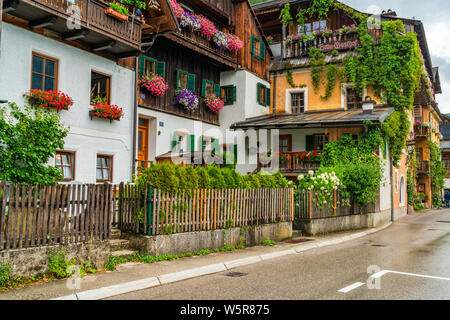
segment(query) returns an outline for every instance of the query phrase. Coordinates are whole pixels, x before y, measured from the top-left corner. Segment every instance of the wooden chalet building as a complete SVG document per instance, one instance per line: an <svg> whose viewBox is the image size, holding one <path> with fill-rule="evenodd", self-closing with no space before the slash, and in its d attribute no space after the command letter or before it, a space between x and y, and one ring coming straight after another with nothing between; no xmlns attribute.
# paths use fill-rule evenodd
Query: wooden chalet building
<svg viewBox="0 0 450 320"><path fill-rule="evenodd" d="M284 30L279 18L286 1L273 0L260 3L253 6L255 12L266 36L271 38L271 48L274 55L270 68L272 103L270 114L241 121L231 125L235 130L269 130L278 133L278 141L267 141L268 147L283 153L284 160L279 163L280 170L287 178L294 179L299 175L319 168L321 161L303 161L297 155L312 151L319 154L327 142L338 140L344 134L349 134L357 140L367 121L381 125L394 110L390 105L385 105L370 87L364 89L363 97L359 97L353 84L339 79L329 97L323 100L324 88L315 91L311 75L311 59L309 55L310 48L314 47L325 53L325 64L340 62L350 51L361 45L355 28L350 27L348 31L340 34L339 30L345 26L358 25L352 17L342 10L331 10L326 18L313 17L305 22L304 28L295 21ZM434 96L440 92L439 76L437 68L433 68L428 50L424 29L421 21L398 18L394 11L382 12L381 21L401 19L405 25L405 31L413 31L417 33L427 73L434 92L430 94L423 81L421 91L417 93L415 101L416 109L409 117L413 128L414 115L432 123L430 131L433 142L437 137L440 115ZM384 179L387 183L380 185L380 211L387 210L392 204L396 215L404 215L407 209L406 192L407 162L407 151L406 149L397 167L385 162ZM411 134L412 145L416 145L420 155L419 175L417 184L422 185L431 200L431 182L428 169L420 167L429 159L425 154L427 150L420 140L420 135ZM308 0L290 1L291 14L294 18L299 10L308 8L312 2ZM329 35L305 41L296 41L326 29ZM381 30L375 28L369 30L376 45L381 35ZM259 160L256 170L260 170L264 166ZM373 103L365 103L365 97L369 97ZM265 152L260 158L266 157Z"/></svg>
<svg viewBox="0 0 450 320"><path fill-rule="evenodd" d="M139 56L138 68L140 77L154 73L158 74L164 78L169 87L163 96L155 96L138 86L137 133L137 167L145 167L149 162L166 161L172 157L189 158L186 153L194 154L199 151L212 151L216 154L233 154L237 158L236 139L226 139L226 130L236 121L244 119L248 116L259 116L269 113L270 100L269 95L270 88L268 67L271 59L271 52L255 14L247 0L220 0L206 1L184 0L170 0L173 12L178 13L177 31L157 34L148 41L143 41L143 54ZM229 35L236 35L242 42L242 48L238 50L220 49L213 41L194 28L183 25L179 8L195 17L203 16L214 24L215 29ZM177 92L186 88L198 97L199 105L195 110L187 110L184 106L175 103ZM213 112L205 105L204 98L211 93L221 97L225 104L221 112ZM262 101L258 95L258 90L268 97Z"/></svg>
<svg viewBox="0 0 450 320"><path fill-rule="evenodd" d="M0 100L7 100L22 105L26 104L23 95L32 89L45 90L60 90L72 98L74 103L69 110L61 110L60 114L63 122L70 130L65 142L64 150L59 150L52 164L61 168L65 183L96 183L130 181L134 167L133 142L134 132L136 75L133 66L129 66L121 60L139 55L142 51L142 41L156 32L169 32L176 29L177 25L167 0L146 0L147 8L140 16L134 15L119 19L116 12L112 12L108 2L97 0L0 0ZM112 106L116 105L123 109L123 116L113 120L99 117L92 111L95 104L100 102Z"/></svg>

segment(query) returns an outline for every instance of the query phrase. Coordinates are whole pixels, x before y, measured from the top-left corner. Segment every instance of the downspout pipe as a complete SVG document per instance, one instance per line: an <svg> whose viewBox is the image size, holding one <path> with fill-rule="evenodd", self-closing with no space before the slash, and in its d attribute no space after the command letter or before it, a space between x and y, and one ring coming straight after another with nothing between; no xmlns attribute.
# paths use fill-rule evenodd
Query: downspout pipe
<svg viewBox="0 0 450 320"><path fill-rule="evenodd" d="M134 90L134 102L133 123L133 132L132 165L132 174L133 176L136 172L136 163L137 159L136 154L136 146L137 124L138 102L137 97L138 91L137 87L139 70L139 56L136 56L135 61L135 69Z"/></svg>
<svg viewBox="0 0 450 320"><path fill-rule="evenodd" d="M389 157L390 159L389 164L390 162L390 169L391 173L390 176L391 184L390 192L391 200L391 220L393 223L395 219L394 210L394 169L392 159L393 158Z"/></svg>

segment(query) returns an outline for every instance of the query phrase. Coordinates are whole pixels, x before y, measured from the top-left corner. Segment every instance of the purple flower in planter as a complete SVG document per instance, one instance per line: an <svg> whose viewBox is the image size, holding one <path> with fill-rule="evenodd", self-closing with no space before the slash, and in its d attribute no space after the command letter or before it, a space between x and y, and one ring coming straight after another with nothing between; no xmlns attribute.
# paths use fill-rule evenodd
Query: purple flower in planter
<svg viewBox="0 0 450 320"><path fill-rule="evenodd" d="M225 33L221 32L222 31L218 31L214 34L213 39L214 43L219 47L220 51L222 51L228 48L228 39Z"/></svg>
<svg viewBox="0 0 450 320"><path fill-rule="evenodd" d="M190 27L194 30L199 30L201 26L200 23L196 17L190 13L186 11L185 10L181 18L180 25L183 27Z"/></svg>
<svg viewBox="0 0 450 320"><path fill-rule="evenodd" d="M188 111L192 111L196 110L199 104L199 100L194 93L187 89L182 89L184 90L177 91L174 105L179 104L185 107Z"/></svg>

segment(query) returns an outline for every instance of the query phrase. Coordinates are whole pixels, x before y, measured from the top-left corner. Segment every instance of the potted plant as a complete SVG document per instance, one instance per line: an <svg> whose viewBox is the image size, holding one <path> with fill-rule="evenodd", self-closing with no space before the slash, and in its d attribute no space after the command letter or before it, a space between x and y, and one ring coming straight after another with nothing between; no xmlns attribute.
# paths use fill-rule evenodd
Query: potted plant
<svg viewBox="0 0 450 320"><path fill-rule="evenodd" d="M204 99L206 105L211 111L216 112L216 113L221 111L223 109L224 105L224 101L223 101L218 97L214 94L208 94Z"/></svg>
<svg viewBox="0 0 450 320"><path fill-rule="evenodd" d="M45 107L45 108L54 109L58 111L63 110L69 110L69 107L73 105L73 100L66 94L58 90L51 90L45 91L38 89L33 89L27 93L23 95L28 103L32 106Z"/></svg>
<svg viewBox="0 0 450 320"><path fill-rule="evenodd" d="M145 75L140 77L138 81L138 85L144 90L154 96L163 96L168 89L168 85L164 78L156 74L150 73L149 75Z"/></svg>
<svg viewBox="0 0 450 320"><path fill-rule="evenodd" d="M88 111L91 118L94 117L108 119L112 122L114 120L120 121L120 120L123 116L123 109L119 107L116 105L110 105L106 103L98 103L93 105L93 110Z"/></svg>
<svg viewBox="0 0 450 320"><path fill-rule="evenodd" d="M192 112L196 110L197 109L199 104L199 100L195 94L189 90L187 89L183 89L181 90L177 90L175 93L175 103L173 104L177 105L177 104L181 105L187 110Z"/></svg>
<svg viewBox="0 0 450 320"><path fill-rule="evenodd" d="M121 21L128 21L129 12L127 7L126 7L119 3L115 2L111 2L109 7L105 8L105 14Z"/></svg>

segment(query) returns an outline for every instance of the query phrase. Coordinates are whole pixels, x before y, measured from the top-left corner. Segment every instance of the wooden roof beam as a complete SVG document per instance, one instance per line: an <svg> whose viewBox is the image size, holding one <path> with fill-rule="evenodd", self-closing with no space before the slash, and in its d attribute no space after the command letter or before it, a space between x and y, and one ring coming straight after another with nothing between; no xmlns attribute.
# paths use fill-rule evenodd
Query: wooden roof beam
<svg viewBox="0 0 450 320"><path fill-rule="evenodd" d="M56 17L52 16L50 17L48 17L41 19L34 20L29 23L30 28L34 29L47 27L52 25L56 23L57 19Z"/></svg>
<svg viewBox="0 0 450 320"><path fill-rule="evenodd" d="M113 48L116 44L116 41L112 40L113 41L108 41L97 45L97 46L92 47L92 50L95 51L101 51Z"/></svg>
<svg viewBox="0 0 450 320"><path fill-rule="evenodd" d="M66 41L73 40L77 40L85 38L89 33L89 30L85 29L80 29L82 30L77 30L65 33L62 35L62 39Z"/></svg>

